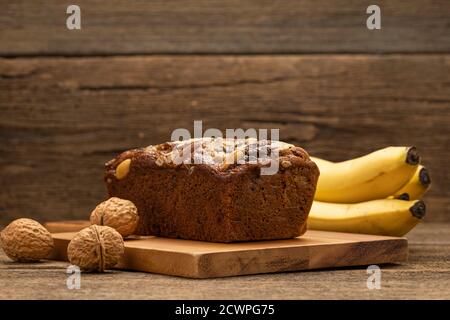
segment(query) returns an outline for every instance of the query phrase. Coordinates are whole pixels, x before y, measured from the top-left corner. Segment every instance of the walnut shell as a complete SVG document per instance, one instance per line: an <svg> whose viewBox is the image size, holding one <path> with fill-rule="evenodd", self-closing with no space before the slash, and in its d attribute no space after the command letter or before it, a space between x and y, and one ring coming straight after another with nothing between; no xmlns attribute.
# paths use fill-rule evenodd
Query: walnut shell
<svg viewBox="0 0 450 320"><path fill-rule="evenodd" d="M102 272L115 266L124 254L124 245L122 236L113 228L106 226L93 225L83 229L75 235L75 236L69 243L67 251L68 258L71 264L76 265L83 271L95 271Z"/></svg>
<svg viewBox="0 0 450 320"><path fill-rule="evenodd" d="M131 235L135 230L138 224L139 218L136 206L131 201L114 197L113 197L99 204L92 212L90 218L91 224L102 225L111 227L118 231L123 237Z"/></svg>
<svg viewBox="0 0 450 320"><path fill-rule="evenodd" d="M49 231L43 226L35 220L25 218L21 218L12 222L1 232L0 237L2 247L6 255L13 260L21 262L27 262L38 261L49 257L54 247L53 239Z"/></svg>

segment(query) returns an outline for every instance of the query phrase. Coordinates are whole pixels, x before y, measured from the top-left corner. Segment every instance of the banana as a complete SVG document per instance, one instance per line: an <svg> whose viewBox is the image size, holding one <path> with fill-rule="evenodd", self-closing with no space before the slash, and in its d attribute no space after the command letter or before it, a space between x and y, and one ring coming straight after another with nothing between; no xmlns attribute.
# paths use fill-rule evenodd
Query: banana
<svg viewBox="0 0 450 320"><path fill-rule="evenodd" d="M392 198L404 200L412 200L419 199L428 191L431 186L431 180L430 176L426 167L419 165L413 175L411 179L401 188L390 197L388 198Z"/></svg>
<svg viewBox="0 0 450 320"><path fill-rule="evenodd" d="M315 200L327 202L340 203L354 203L377 199L384 199L393 194L409 181L417 168L420 158L415 147L388 147L358 158L336 163L313 157L310 158L319 166L320 174L316 190Z"/></svg>
<svg viewBox="0 0 450 320"><path fill-rule="evenodd" d="M408 201L393 199L381 199L352 204L329 203L314 201L308 217L307 223L308 229L342 232L358 233L393 236L403 236L419 223L426 213L425 203L420 200L412 201Z"/></svg>

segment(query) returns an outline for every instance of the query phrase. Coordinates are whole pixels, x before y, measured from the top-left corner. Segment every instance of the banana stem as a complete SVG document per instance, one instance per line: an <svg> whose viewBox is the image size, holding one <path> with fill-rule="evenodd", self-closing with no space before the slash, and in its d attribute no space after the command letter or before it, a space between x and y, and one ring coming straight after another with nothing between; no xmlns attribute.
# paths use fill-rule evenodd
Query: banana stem
<svg viewBox="0 0 450 320"><path fill-rule="evenodd" d="M420 160L420 156L416 148L416 147L413 146L408 149L406 157L406 163L413 165L415 165L419 164Z"/></svg>
<svg viewBox="0 0 450 320"><path fill-rule="evenodd" d="M410 209L410 211L415 218L421 219L425 216L426 212L426 206L424 202L420 200L419 199Z"/></svg>
<svg viewBox="0 0 450 320"><path fill-rule="evenodd" d="M422 185L427 186L431 184L431 178L429 174L427 169L424 167L420 170L419 175L419 180Z"/></svg>
<svg viewBox="0 0 450 320"><path fill-rule="evenodd" d="M410 196L409 194L405 192L406 193L403 193L396 197L396 199L408 201L410 200Z"/></svg>

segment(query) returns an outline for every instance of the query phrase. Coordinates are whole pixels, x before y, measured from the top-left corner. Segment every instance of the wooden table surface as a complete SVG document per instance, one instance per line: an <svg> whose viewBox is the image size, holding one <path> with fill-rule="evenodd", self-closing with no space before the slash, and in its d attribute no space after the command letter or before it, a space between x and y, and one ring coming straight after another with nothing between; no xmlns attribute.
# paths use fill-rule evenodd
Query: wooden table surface
<svg viewBox="0 0 450 320"><path fill-rule="evenodd" d="M104 274L81 274L81 288L77 290L68 290L66 284L67 277L66 270L68 263L50 261L34 264L22 264L11 262L0 250L0 299L450 299L450 224L439 223L427 223L419 226L408 235L410 243L410 258L407 264L382 266L381 289L368 290L366 284L368 275L365 267L360 267L341 269L244 276L203 280L197 280L137 272L111 271Z"/></svg>

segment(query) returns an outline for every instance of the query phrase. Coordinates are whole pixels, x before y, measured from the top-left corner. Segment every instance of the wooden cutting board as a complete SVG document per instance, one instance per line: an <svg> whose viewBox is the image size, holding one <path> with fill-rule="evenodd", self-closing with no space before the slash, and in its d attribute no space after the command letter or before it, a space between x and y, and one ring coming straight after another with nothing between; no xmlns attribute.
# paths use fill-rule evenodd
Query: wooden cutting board
<svg viewBox="0 0 450 320"><path fill-rule="evenodd" d="M305 235L298 238L285 240L263 241L225 244L155 237L138 237L125 241L125 255L116 268L120 269L141 271L193 278L207 278L254 274L329 268L403 262L407 260L408 252L407 240L403 238L308 230ZM59 260L67 260L66 250L70 240L76 232L53 233L55 244L55 252L52 259Z"/></svg>

